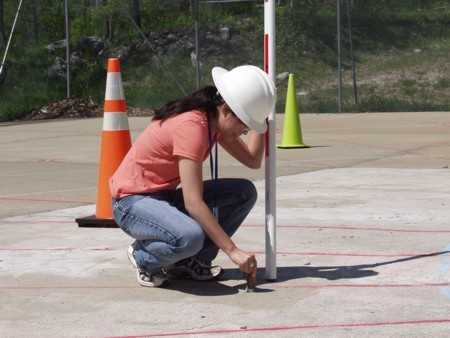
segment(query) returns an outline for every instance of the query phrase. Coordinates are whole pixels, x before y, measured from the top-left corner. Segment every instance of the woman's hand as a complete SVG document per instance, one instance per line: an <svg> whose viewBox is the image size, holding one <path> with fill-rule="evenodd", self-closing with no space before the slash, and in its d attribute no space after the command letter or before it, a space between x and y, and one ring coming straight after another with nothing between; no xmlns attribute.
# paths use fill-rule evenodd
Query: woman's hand
<svg viewBox="0 0 450 338"><path fill-rule="evenodd" d="M251 254L247 252L243 251L236 247L230 252L229 256L232 261L237 265L238 265L240 270L245 273L254 275L255 273L256 275L257 266L257 262L254 254Z"/></svg>
<svg viewBox="0 0 450 338"><path fill-rule="evenodd" d="M242 138L230 139L223 139L220 143L225 150L236 159L243 164L248 167L254 169L260 169L262 161L264 152L264 142L265 134L259 134L254 131L250 131L246 144Z"/></svg>

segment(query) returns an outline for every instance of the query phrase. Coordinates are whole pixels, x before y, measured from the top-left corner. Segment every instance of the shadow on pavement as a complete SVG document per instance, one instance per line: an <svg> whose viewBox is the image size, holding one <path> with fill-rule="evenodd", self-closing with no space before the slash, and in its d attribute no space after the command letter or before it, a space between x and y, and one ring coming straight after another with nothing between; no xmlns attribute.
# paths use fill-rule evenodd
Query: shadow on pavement
<svg viewBox="0 0 450 338"><path fill-rule="evenodd" d="M378 275L378 271L370 270L379 266L394 264L418 259L442 255L450 253L450 251L442 251L433 253L414 256L377 263L343 266L300 266L278 267L277 274L277 283L281 283L286 281L303 278L316 278L332 280L360 278ZM189 280L172 280L170 286L166 289L202 296L216 296L231 295L245 292L246 283L243 274L237 269L225 269L225 273L221 280L217 281L200 282ZM273 292L273 289L263 288L264 282L264 268L258 269L258 285L254 292L259 293ZM221 282L226 281L232 281L234 280L243 282L234 286L225 285Z"/></svg>

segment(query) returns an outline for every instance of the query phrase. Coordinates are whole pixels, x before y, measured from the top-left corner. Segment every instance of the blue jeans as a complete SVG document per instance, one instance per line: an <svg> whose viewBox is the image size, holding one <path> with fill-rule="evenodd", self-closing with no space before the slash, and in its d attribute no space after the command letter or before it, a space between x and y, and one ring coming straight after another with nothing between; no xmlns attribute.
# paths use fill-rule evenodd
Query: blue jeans
<svg viewBox="0 0 450 338"><path fill-rule="evenodd" d="M219 248L207 237L199 223L189 216L184 206L182 188L175 190L169 190L143 195L132 195L117 200L113 199L113 211L114 219L124 232L136 240L135 245L135 256L136 262L140 268L150 271L173 264L183 259L194 256L206 262L210 262L217 256ZM243 179L218 179L215 183L211 181L204 181L204 200L211 209L215 204L219 210L219 223L227 234L231 237L241 224L256 202L257 194L256 188L251 181Z"/></svg>

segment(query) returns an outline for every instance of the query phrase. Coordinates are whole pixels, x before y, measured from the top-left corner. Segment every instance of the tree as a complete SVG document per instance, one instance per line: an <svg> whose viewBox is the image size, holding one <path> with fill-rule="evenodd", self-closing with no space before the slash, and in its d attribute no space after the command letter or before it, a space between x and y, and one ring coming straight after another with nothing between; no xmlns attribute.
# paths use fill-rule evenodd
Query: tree
<svg viewBox="0 0 450 338"><path fill-rule="evenodd" d="M33 36L35 43L38 43L39 41L39 19L38 21L39 15L39 0L33 0L31 1L32 19L32 28Z"/></svg>
<svg viewBox="0 0 450 338"><path fill-rule="evenodd" d="M6 45L6 36L4 26L4 4L3 0L0 0L0 47L2 47Z"/></svg>
<svg viewBox="0 0 450 338"><path fill-rule="evenodd" d="M141 20L140 5L140 1L138 0L132 0L132 6L131 10L133 19L138 27L141 28Z"/></svg>

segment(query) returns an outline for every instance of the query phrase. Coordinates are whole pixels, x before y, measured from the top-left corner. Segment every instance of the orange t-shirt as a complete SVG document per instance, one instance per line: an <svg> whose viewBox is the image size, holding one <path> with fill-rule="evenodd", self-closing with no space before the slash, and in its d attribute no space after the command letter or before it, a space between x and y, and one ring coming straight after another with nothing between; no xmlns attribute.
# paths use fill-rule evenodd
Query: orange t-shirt
<svg viewBox="0 0 450 338"><path fill-rule="evenodd" d="M209 141L208 124L206 115L199 111L190 111L169 118L163 122L159 121L152 121L133 145L109 181L112 198L122 198L130 195L154 192L163 190L174 189L180 182L178 162L178 156L202 162L209 156Z"/></svg>

